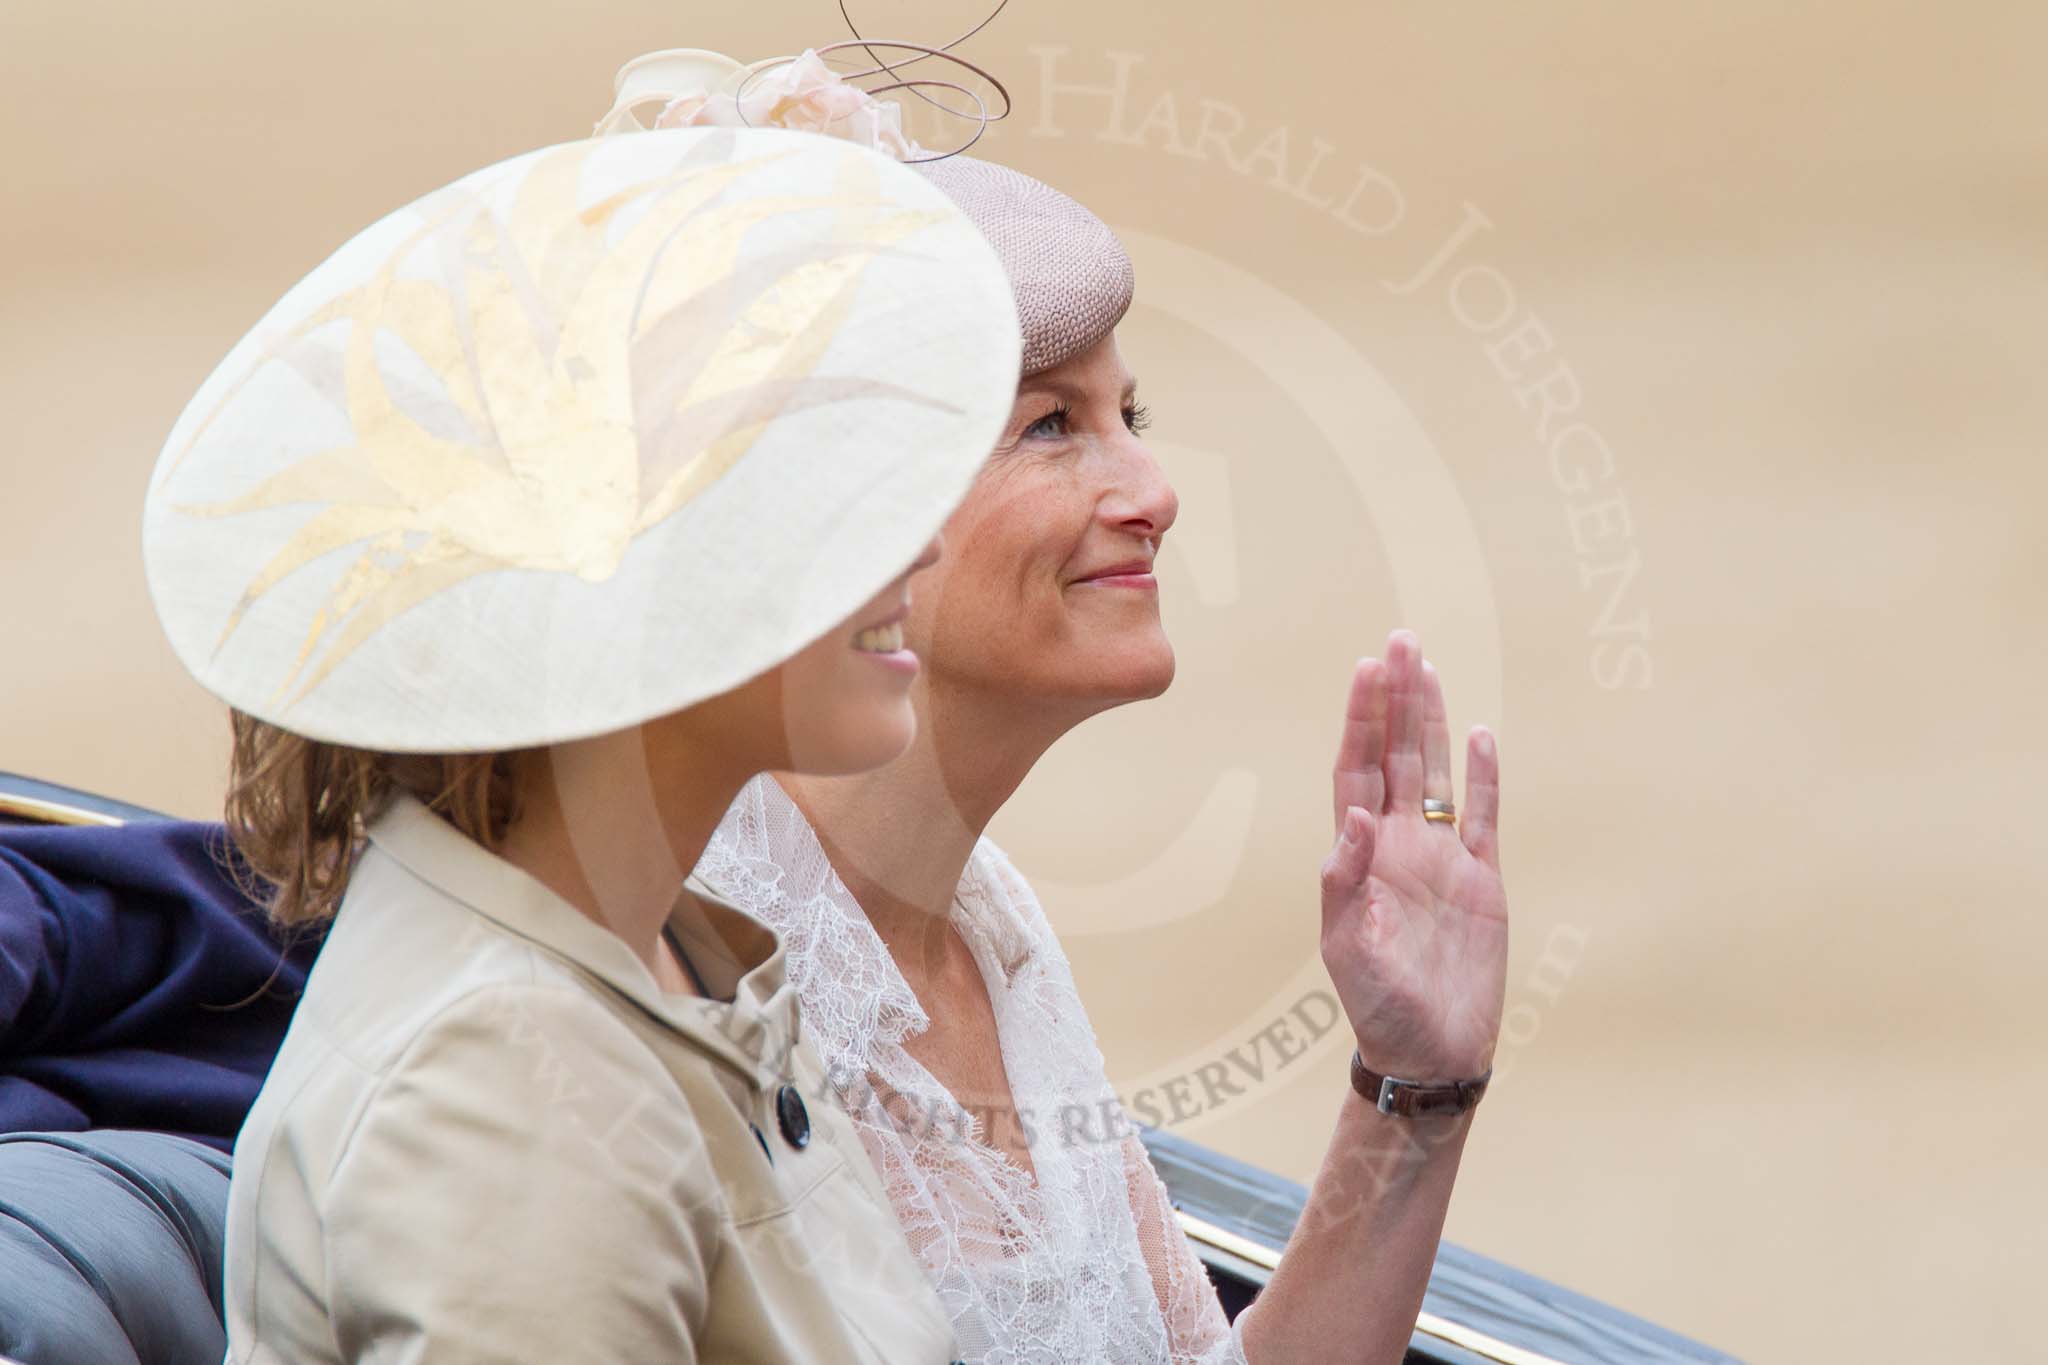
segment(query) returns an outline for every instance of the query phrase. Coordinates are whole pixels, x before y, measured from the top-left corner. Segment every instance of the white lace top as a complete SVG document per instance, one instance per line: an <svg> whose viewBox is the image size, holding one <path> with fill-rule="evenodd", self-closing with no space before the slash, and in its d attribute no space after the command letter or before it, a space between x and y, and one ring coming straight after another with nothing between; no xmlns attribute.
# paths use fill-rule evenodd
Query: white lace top
<svg viewBox="0 0 2048 1365"><path fill-rule="evenodd" d="M1032 891L993 842L980 840L962 876L953 919L985 977L1016 1108L1025 1125L1036 1179L989 1140L980 1120L960 1105L903 1046L930 1021L870 923L832 868L804 816L771 777L761 776L743 790L696 867L704 883L774 927L785 940L788 977L801 997L804 1031L818 1051L883 1181L910 1242L949 1314L965 1358L990 1365L1069 1365L1107 1360L1123 1365L1243 1365L1242 1351L1197 1257L1179 1231L1164 1188L1115 1097L1067 961Z"/></svg>

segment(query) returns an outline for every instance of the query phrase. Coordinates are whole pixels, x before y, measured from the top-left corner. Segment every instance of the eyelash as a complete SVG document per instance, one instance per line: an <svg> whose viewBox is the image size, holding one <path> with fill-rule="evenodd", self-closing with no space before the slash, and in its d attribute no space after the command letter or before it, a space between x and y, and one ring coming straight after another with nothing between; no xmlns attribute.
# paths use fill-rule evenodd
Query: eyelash
<svg viewBox="0 0 2048 1365"><path fill-rule="evenodd" d="M1029 437L1046 423L1057 420L1063 428L1070 424L1072 416L1072 407L1062 403L1025 427L1023 435ZM1144 404L1133 404L1122 411L1126 426L1133 433L1142 432L1152 424L1152 413Z"/></svg>

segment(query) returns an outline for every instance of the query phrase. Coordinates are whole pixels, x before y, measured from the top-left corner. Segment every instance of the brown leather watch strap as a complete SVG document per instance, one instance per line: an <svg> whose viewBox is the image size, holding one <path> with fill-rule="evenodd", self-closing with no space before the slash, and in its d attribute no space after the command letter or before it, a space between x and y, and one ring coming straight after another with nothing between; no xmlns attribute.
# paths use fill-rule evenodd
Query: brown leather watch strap
<svg viewBox="0 0 2048 1365"><path fill-rule="evenodd" d="M1476 1106L1486 1091L1491 1075L1491 1069L1476 1079L1437 1083L1417 1082L1379 1074L1367 1068L1355 1050L1351 1067L1351 1085L1382 1113L1407 1118L1447 1117L1465 1113Z"/></svg>

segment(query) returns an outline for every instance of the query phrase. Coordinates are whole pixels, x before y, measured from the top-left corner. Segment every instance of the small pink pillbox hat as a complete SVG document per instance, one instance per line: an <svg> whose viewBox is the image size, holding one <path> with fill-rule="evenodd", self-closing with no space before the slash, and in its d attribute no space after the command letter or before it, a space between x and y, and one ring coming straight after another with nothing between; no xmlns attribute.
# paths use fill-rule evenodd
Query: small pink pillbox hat
<svg viewBox="0 0 2048 1365"><path fill-rule="evenodd" d="M1019 171L964 156L953 156L913 167L956 203L993 246L1012 286L1023 334L1021 374L1028 375L1049 369L1094 345L1113 330L1130 306L1134 287L1133 265L1119 240L1093 213L1065 194Z"/></svg>

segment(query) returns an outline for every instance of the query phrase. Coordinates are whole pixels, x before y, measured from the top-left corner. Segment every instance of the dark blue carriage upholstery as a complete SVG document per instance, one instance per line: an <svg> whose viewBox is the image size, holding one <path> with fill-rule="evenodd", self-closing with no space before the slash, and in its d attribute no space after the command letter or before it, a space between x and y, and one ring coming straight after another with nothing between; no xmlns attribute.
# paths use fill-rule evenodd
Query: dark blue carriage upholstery
<svg viewBox="0 0 2048 1365"><path fill-rule="evenodd" d="M118 1127L184 1134L228 1152L284 1034L318 943L310 939L288 946L271 931L261 911L239 888L246 875L231 862L221 825L166 821L113 827L0 828L0 1132Z"/></svg>
<svg viewBox="0 0 2048 1365"><path fill-rule="evenodd" d="M228 1155L194 1139L139 1131L105 1130L90 1133L0 1133L0 1354L28 1365L218 1365L226 1352L221 1310L221 1252L229 1178Z"/></svg>
<svg viewBox="0 0 2048 1365"><path fill-rule="evenodd" d="M161 821L141 811L0 775L0 792L135 821L123 827L11 825L0 827L0 1355L30 1365L218 1365L226 1352L221 1317L221 1249L233 1139L279 1045L318 942L279 940L242 890L219 825Z"/></svg>

